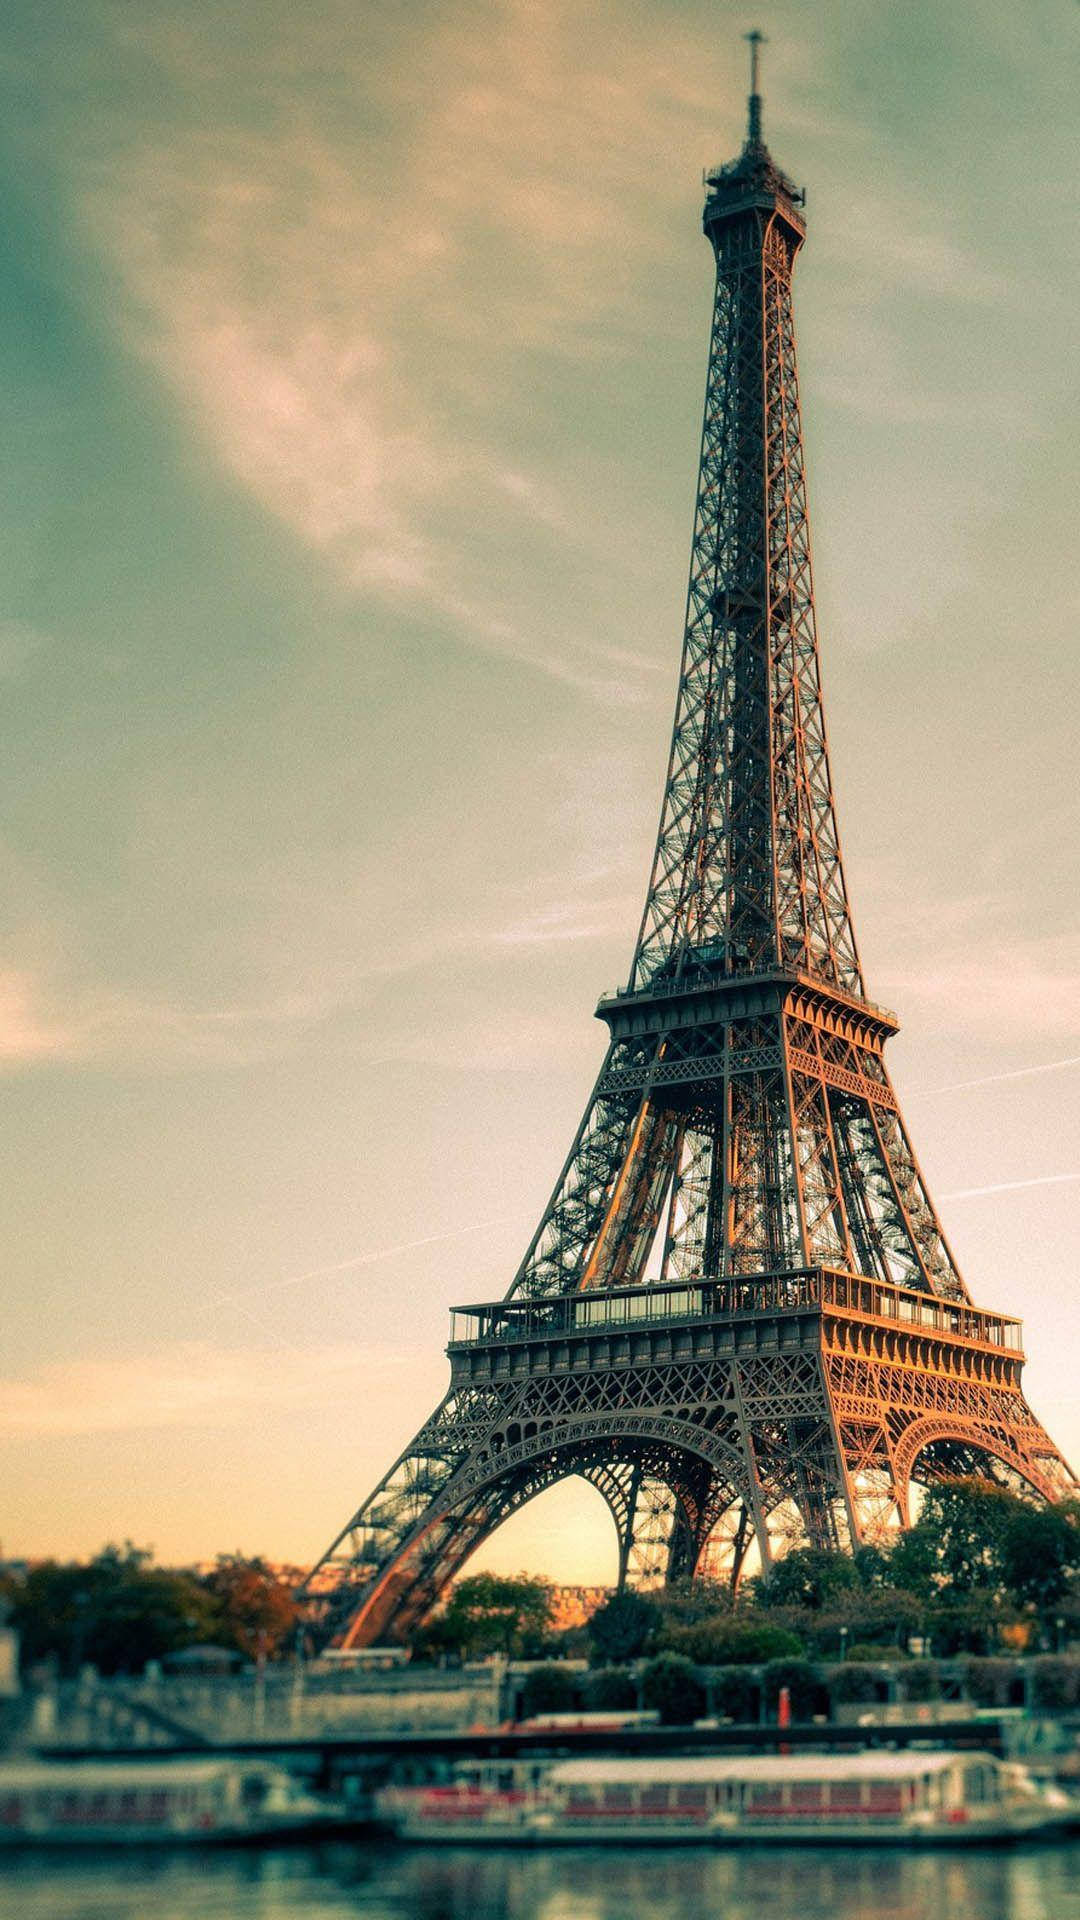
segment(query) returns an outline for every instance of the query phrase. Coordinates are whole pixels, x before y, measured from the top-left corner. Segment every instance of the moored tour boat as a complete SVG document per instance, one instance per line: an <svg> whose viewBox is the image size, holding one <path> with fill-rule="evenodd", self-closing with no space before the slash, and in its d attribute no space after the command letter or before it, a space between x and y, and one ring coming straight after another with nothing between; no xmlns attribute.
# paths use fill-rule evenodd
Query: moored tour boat
<svg viewBox="0 0 1080 1920"><path fill-rule="evenodd" d="M987 1754L909 1749L903 1751L739 1757L581 1758L550 1765L469 1767L447 1785L393 1790L382 1797L381 1810L402 1838L421 1840L635 1845L680 1842L948 1843L1002 1841L1058 1830L1074 1820L1073 1805L1062 1792L1038 1785L1025 1770Z"/></svg>
<svg viewBox="0 0 1080 1920"><path fill-rule="evenodd" d="M306 1836L339 1826L344 1816L331 1802L306 1794L284 1769L263 1763L210 1757L192 1760L150 1759L135 1762L31 1760L0 1764L0 1844L137 1844L238 1842Z"/></svg>
<svg viewBox="0 0 1080 1920"><path fill-rule="evenodd" d="M503 1843L530 1843L536 1836L536 1817L543 1803L543 1783L550 1766L546 1761L461 1764L449 1781L408 1787L388 1787L376 1796L377 1815L402 1839L429 1841Z"/></svg>

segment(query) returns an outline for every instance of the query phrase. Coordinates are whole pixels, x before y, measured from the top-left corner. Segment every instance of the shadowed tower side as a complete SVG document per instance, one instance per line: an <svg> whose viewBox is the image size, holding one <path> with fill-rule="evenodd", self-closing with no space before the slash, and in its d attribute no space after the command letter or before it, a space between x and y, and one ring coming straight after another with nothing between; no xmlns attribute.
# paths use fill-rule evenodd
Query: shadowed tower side
<svg viewBox="0 0 1080 1920"><path fill-rule="evenodd" d="M804 198L764 146L754 33L748 135L737 161L707 173L703 222L716 273L684 641L657 844L627 987L599 1004L611 1042L566 1163L505 1301L455 1312L449 1394L324 1556L308 1584L325 1598L325 1631L358 1644L409 1630L484 1537L541 1490L575 1473L605 1497L618 1533L620 1579L651 1583L707 1568L735 1580L753 1542L765 1567L796 1540L847 1548L908 1523L910 1482L977 1469L1052 1499L1076 1483L1022 1395L1019 1323L972 1306L927 1190L882 1055L897 1019L867 999L845 886L822 701L792 301L793 267L805 237Z"/></svg>

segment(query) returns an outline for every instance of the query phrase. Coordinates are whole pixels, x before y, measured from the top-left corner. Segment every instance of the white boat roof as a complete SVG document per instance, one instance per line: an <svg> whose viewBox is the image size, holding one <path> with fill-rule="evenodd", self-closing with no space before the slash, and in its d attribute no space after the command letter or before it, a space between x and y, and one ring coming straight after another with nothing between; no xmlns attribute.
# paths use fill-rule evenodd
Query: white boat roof
<svg viewBox="0 0 1080 1920"><path fill-rule="evenodd" d="M546 1778L553 1784L617 1784L622 1785L707 1783L737 1781L781 1784L796 1781L848 1781L906 1779L944 1772L958 1761L993 1761L991 1754L955 1753L938 1749L830 1754L806 1754L763 1756L714 1756L659 1758L581 1758L555 1764Z"/></svg>
<svg viewBox="0 0 1080 1920"><path fill-rule="evenodd" d="M82 1787L96 1792L111 1789L156 1788L204 1784L227 1774L258 1772L280 1774L281 1768L269 1768L260 1760L249 1763L225 1756L218 1758L196 1759L148 1759L144 1761L69 1761L31 1760L0 1763L0 1792L53 1787L69 1790Z"/></svg>

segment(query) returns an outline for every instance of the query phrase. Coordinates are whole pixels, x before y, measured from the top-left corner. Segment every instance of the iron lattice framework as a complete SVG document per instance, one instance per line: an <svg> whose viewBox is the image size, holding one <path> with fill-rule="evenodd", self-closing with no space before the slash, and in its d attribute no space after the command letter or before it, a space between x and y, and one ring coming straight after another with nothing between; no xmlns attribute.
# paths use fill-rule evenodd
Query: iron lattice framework
<svg viewBox="0 0 1080 1920"><path fill-rule="evenodd" d="M505 1302L455 1315L450 1393L318 1564L308 1588L325 1599L325 1628L354 1644L408 1631L484 1537L524 1503L568 1474L580 1474L604 1496L619 1532L620 1578L649 1583L702 1569L736 1578L752 1541L765 1567L794 1540L849 1547L908 1523L910 1481L978 1469L1052 1499L1076 1483L1021 1393L1020 1324L973 1308L920 1172L882 1056L896 1018L866 999L841 862L821 695L792 306L792 268L805 234L802 196L773 162L762 140L755 66L748 138L738 162L706 175L705 232L715 250L716 280L686 625L671 750L650 884L627 987L599 1004L611 1043L567 1161Z"/></svg>

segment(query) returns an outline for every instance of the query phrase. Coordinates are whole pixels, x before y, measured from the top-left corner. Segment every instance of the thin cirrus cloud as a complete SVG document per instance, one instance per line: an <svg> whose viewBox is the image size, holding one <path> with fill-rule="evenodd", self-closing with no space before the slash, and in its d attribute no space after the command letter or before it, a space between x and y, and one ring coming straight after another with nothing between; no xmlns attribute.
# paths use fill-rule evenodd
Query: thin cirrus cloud
<svg viewBox="0 0 1080 1920"><path fill-rule="evenodd" d="M466 486L481 513L508 509L569 531L574 516L554 511L539 476L505 469L492 454L486 417L508 341L517 357L534 346L572 356L599 352L601 323L633 312L635 274L657 243L651 156L672 134L695 65L674 47L659 73L649 37L623 36L617 85L595 46L573 61L565 13L506 5L471 46L460 16L415 49L389 85L399 110L413 113L411 137L390 152L360 138L354 125L331 136L274 58L265 64L263 89L289 95L288 123L209 135L199 122L146 131L141 151L125 151L122 165L97 170L83 199L86 217L123 277L128 337L184 393L221 455L249 488L361 585L431 596L453 616L460 587L453 556L433 532L432 503ZM474 388L477 341L492 351L483 392ZM612 278L611 221L626 225ZM560 126L575 137L572 168L560 150ZM618 210L623 195L633 196L634 218ZM418 377L435 360L437 382ZM462 626L476 627L471 598Z"/></svg>
<svg viewBox="0 0 1080 1920"><path fill-rule="evenodd" d="M122 1357L87 1358L45 1365L32 1377L0 1381L0 1437L8 1440L114 1433L167 1428L235 1428L254 1421L325 1405L329 1394L363 1374L366 1394L382 1381L388 1404L416 1364L404 1349L374 1353L369 1342L341 1342L304 1347L278 1346L228 1347L197 1339Z"/></svg>

